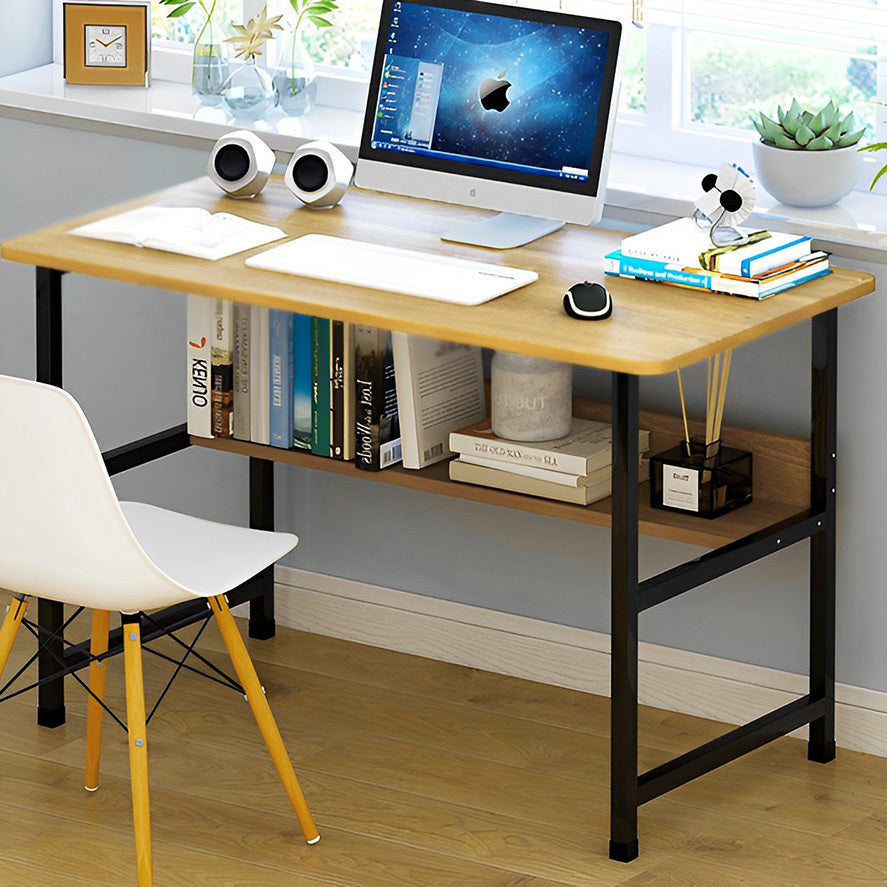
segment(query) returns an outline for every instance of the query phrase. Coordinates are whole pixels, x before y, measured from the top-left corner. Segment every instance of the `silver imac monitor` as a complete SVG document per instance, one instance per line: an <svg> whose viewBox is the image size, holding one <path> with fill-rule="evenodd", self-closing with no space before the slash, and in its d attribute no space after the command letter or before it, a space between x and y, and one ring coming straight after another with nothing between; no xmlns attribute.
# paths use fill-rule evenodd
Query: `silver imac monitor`
<svg viewBox="0 0 887 887"><path fill-rule="evenodd" d="M501 214L441 235L444 239L502 248L520 245L558 229L566 222L591 225L601 218L618 88L620 22L542 10L466 0L383 0L355 179L358 187L496 210Z"/></svg>

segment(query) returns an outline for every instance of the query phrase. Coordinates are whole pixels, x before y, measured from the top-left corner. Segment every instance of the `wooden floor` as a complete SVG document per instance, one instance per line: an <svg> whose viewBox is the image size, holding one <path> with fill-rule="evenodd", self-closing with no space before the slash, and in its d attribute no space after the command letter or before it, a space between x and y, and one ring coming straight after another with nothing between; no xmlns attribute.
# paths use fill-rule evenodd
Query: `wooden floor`
<svg viewBox="0 0 887 887"><path fill-rule="evenodd" d="M628 865L608 861L608 699L283 629L274 640L249 644L323 838L316 846L305 845L242 696L192 675L182 676L149 728L149 744L156 887L277 887L533 887L617 885L636 887L787 887L850 887L887 884L887 760L839 750L838 760L826 766L807 763L803 741L783 739L640 809L640 858ZM84 694L71 686L66 725L54 731L34 726L33 693L0 705L0 886L29 887L135 884L135 872L125 739L121 728L107 721L102 788L93 794L83 791ZM641 715L641 766L645 769L722 731L718 724L646 708ZM155 692L170 667L150 656L145 662ZM122 670L117 659L111 666L109 698L122 700ZM220 641L211 627L200 646L221 663ZM32 641L22 637L10 667L22 661Z"/></svg>

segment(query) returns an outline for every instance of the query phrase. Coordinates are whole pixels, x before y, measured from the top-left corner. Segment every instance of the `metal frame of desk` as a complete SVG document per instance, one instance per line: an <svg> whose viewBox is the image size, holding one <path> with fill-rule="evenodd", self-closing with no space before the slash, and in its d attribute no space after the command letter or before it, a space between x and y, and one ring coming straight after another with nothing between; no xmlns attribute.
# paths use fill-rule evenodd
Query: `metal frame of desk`
<svg viewBox="0 0 887 887"><path fill-rule="evenodd" d="M720 329L644 363L624 352L635 339L610 344L610 354L590 355L572 326L550 317L545 324L559 325L565 340L554 345L540 332L484 328L484 311L459 315L429 304L420 311L412 298L363 293L333 284L313 285L304 297L289 294L295 279L253 270L256 292L235 281L230 291L210 277L206 264L145 251L133 271L131 248L101 243L86 260L69 242L65 230L110 211L3 243L3 257L36 265L37 380L62 385L62 273L70 271L265 304L427 334L490 347L504 347L609 370L612 376L613 484L611 523L611 825L609 856L626 862L638 856L638 808L644 803L805 724L809 724L808 758L823 763L834 759L835 561L837 307L874 289L871 276L847 271L843 283L820 284L812 299L799 298L802 288L780 296L784 307L747 313ZM812 330L810 507L789 518L736 539L686 563L641 581L638 576L639 506L638 461L639 377L667 372L802 320L810 320ZM641 612L804 539L810 539L810 602L809 693L639 776L638 772L638 620ZM354 198L355 214L340 220L294 213L277 181L265 201L235 206L258 220L282 225L290 235L317 229L350 234L349 224L388 243L390 235L371 220L397 211L422 212L421 202L366 194ZM575 244L549 254L551 241L506 256L516 264L543 263L540 283L498 301L503 309L507 300L526 316L553 296L550 283L579 275ZM110 473L139 465L190 445L184 425L104 454ZM267 459L250 457L250 524L273 529L273 449ZM273 574L266 570L240 598L251 600L250 636L269 637L274 633ZM115 211L162 200L219 208L220 199L204 179L119 207ZM630 318L657 310L649 285L614 280L617 325L624 298ZM52 727L64 722L64 692L60 679L40 688L38 723ZM722 315L740 314L739 300L709 295L700 310L716 305L708 323L717 328ZM40 600L37 620L51 631L62 626L60 605ZM419 224L406 239L458 254L459 247L440 245ZM151 267L163 264L189 270L183 277ZM46 658L40 664L45 677L58 667ZM594 236L580 230L557 236L572 239ZM446 206L442 213L471 213ZM634 322L641 338L646 324ZM193 618L177 612L172 621ZM506 314L493 314L506 325ZM436 316L422 321L423 311Z"/></svg>

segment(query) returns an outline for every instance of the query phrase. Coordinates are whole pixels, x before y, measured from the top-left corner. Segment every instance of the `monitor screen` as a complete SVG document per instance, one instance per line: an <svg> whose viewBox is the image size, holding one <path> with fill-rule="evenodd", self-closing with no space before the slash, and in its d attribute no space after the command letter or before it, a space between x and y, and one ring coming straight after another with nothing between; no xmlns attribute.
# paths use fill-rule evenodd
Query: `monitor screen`
<svg viewBox="0 0 887 887"><path fill-rule="evenodd" d="M357 185L550 219L588 224L600 219L612 120L615 113L615 86L621 27L619 22L468 0L384 0L357 168Z"/></svg>

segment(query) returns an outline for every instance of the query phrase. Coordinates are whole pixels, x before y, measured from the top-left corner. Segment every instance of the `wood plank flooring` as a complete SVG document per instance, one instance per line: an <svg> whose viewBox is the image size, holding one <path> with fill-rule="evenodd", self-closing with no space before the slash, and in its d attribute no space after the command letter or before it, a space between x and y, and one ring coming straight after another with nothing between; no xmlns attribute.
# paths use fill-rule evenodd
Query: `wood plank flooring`
<svg viewBox="0 0 887 887"><path fill-rule="evenodd" d="M189 673L180 677L148 728L156 887L557 887L709 887L861 886L887 884L887 760L839 750L838 760L826 767L807 762L804 742L786 738L644 806L639 813L641 858L627 865L608 861L608 700L598 697L281 628L275 640L248 643L323 838L317 846L306 846L242 696ZM56 731L35 727L33 691L0 705L0 884L4 887L115 887L136 883L125 737L120 727L106 719L102 789L90 794L81 788L85 738L85 694L70 682L67 723ZM641 713L641 768L646 769L725 730L716 723L645 707ZM169 664L146 655L149 705L170 672ZM109 701L122 712L122 660L110 662ZM220 666L226 661L214 626L202 638L200 650ZM33 642L21 636L6 674L23 662Z"/></svg>

